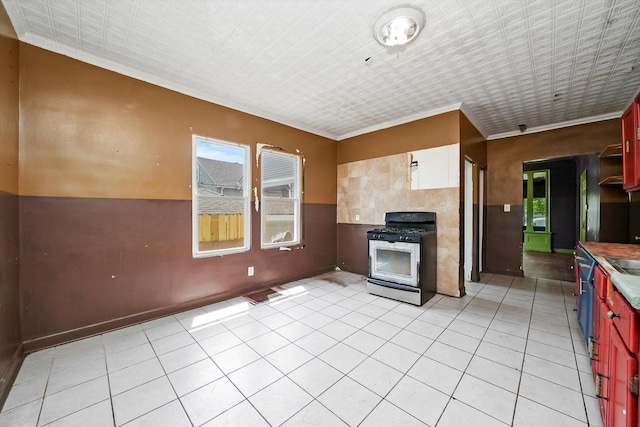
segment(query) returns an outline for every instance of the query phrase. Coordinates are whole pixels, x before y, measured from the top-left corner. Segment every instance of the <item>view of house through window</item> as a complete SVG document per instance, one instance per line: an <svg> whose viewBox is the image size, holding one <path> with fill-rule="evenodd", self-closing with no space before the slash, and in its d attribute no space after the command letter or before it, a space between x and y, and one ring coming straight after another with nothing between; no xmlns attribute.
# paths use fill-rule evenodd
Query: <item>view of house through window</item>
<svg viewBox="0 0 640 427"><path fill-rule="evenodd" d="M300 243L300 177L301 161L300 156L271 150L263 150L261 154L261 170L262 196L261 221L262 247L294 245Z"/></svg>
<svg viewBox="0 0 640 427"><path fill-rule="evenodd" d="M242 145L210 139L193 135L193 177L192 190L193 198L193 255L197 257L217 255L245 251L250 247L249 233L250 199L249 183L250 177L249 147Z"/></svg>

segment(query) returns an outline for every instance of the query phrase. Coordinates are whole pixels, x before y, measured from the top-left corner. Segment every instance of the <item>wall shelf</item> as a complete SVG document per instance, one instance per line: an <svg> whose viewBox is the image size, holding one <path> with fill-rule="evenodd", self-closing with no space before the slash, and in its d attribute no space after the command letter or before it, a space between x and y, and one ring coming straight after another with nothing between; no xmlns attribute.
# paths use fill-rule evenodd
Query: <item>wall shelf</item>
<svg viewBox="0 0 640 427"><path fill-rule="evenodd" d="M622 156L622 143L617 143L619 144L613 144L609 145L600 153L599 158L604 158Z"/></svg>
<svg viewBox="0 0 640 427"><path fill-rule="evenodd" d="M609 176L599 182L599 185L621 185L623 182L623 177L624 176L621 175L617 176Z"/></svg>

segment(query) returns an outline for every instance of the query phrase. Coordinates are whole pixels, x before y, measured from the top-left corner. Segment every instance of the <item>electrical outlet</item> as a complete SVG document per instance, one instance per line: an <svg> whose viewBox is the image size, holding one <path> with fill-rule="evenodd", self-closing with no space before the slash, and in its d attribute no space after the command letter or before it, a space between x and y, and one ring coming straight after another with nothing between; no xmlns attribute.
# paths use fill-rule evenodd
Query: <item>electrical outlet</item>
<svg viewBox="0 0 640 427"><path fill-rule="evenodd" d="M254 268L253 266L249 266L248 269L248 276L253 276L254 274Z"/></svg>
<svg viewBox="0 0 640 427"><path fill-rule="evenodd" d="M360 221L360 216L361 215L357 214L355 216L355 221Z"/></svg>

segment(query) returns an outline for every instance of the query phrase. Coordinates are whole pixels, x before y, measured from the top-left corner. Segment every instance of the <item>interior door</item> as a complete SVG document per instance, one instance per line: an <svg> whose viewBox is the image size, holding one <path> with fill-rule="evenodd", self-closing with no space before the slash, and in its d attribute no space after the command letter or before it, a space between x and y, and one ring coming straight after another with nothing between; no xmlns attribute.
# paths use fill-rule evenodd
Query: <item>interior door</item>
<svg viewBox="0 0 640 427"><path fill-rule="evenodd" d="M588 208L587 201L587 170L584 170L580 176L579 193L580 191L580 207L579 211L580 215L579 220L580 227L579 240L582 241L586 241L587 221L587 212Z"/></svg>
<svg viewBox="0 0 640 427"><path fill-rule="evenodd" d="M474 242L473 235L473 185L474 179L473 175L474 169L472 162L466 159L465 158L464 180L465 184L464 189L464 281L471 281L472 277L471 276L473 264L473 246Z"/></svg>

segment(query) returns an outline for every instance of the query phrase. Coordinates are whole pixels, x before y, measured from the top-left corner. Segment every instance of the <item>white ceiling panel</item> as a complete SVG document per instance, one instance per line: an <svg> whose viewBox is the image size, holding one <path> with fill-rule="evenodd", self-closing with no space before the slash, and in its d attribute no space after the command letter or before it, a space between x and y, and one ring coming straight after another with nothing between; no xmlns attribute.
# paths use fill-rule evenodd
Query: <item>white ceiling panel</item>
<svg viewBox="0 0 640 427"><path fill-rule="evenodd" d="M406 1L373 0L2 0L21 41L199 98L338 140L460 107L487 138L518 132L518 124L525 123L530 130L618 117L640 88L640 7L637 0L408 0L425 11L426 26L419 38L401 53L389 53L372 38L372 25L385 11Z"/></svg>

